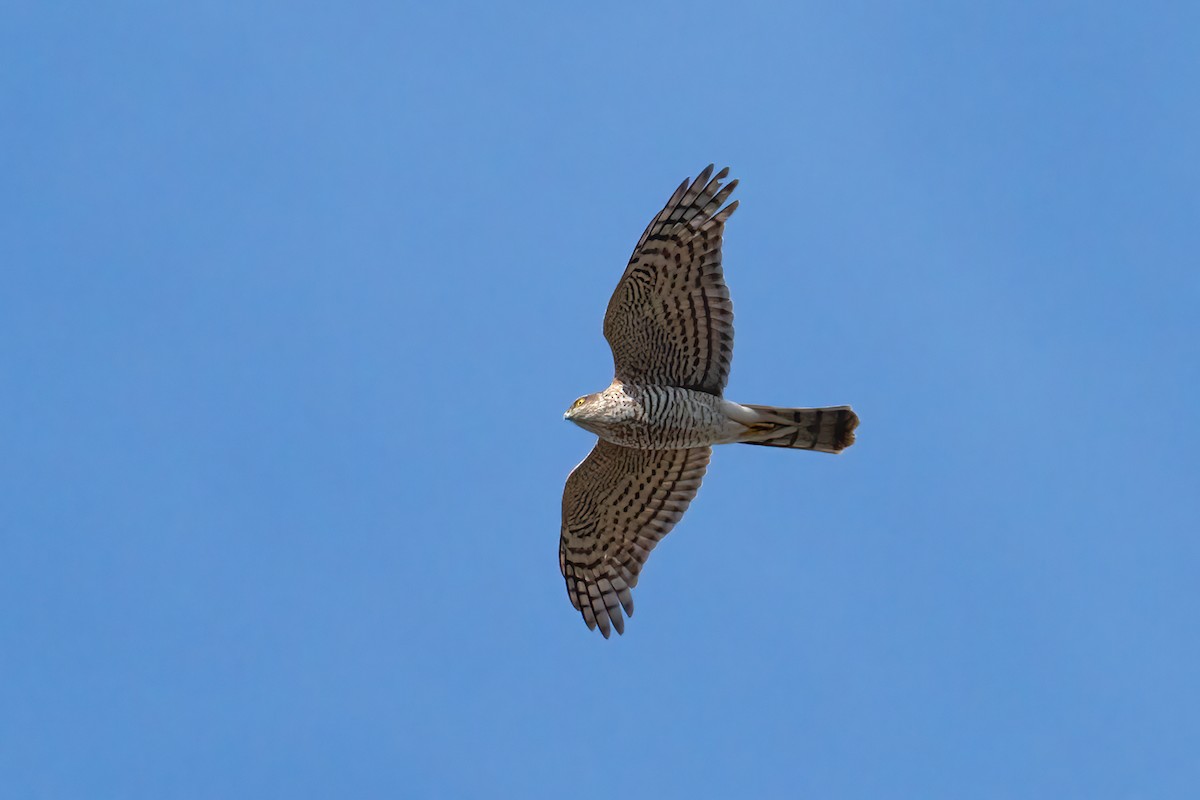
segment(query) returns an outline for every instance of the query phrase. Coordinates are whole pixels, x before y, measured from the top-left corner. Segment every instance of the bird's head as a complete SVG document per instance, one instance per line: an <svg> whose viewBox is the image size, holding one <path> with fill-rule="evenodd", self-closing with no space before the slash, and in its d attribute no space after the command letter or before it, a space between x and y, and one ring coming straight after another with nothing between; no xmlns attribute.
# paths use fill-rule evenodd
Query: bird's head
<svg viewBox="0 0 1200 800"><path fill-rule="evenodd" d="M633 411L633 407L620 381L615 381L603 391L579 397L564 414L565 419L573 422L586 430L600 435L626 423Z"/></svg>
<svg viewBox="0 0 1200 800"><path fill-rule="evenodd" d="M589 403L595 399L596 394L579 397L568 409L564 415L565 419L581 424L589 419Z"/></svg>

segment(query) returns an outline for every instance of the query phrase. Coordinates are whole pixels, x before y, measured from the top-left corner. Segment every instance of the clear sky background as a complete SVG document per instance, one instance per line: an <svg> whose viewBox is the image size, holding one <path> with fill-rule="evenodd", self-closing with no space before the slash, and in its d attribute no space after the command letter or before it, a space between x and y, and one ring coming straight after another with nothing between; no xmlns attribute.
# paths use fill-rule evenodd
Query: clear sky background
<svg viewBox="0 0 1200 800"><path fill-rule="evenodd" d="M1197 798L1200 788L1200 14L1195 3L649 3L601 9L576 3L16 3L5 4L0 31L0 795L7 798L480 797ZM719 448L693 509L649 560L626 635L606 642L571 609L556 565L561 484L594 440L560 416L573 399L611 380L601 314L638 234L679 182L714 160L742 181L724 252L738 328L730 398L786 406L851 403L862 417L858 444L841 457L735 446Z"/></svg>

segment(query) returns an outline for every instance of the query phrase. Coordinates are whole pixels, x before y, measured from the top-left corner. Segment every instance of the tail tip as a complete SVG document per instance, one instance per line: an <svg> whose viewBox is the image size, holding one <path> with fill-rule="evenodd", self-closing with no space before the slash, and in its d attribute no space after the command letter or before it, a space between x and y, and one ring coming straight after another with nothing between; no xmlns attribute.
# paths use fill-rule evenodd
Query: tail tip
<svg viewBox="0 0 1200 800"><path fill-rule="evenodd" d="M835 438L838 451L844 450L854 444L856 440L855 431L859 423L859 418L852 409L846 407L844 417L838 421L838 426Z"/></svg>

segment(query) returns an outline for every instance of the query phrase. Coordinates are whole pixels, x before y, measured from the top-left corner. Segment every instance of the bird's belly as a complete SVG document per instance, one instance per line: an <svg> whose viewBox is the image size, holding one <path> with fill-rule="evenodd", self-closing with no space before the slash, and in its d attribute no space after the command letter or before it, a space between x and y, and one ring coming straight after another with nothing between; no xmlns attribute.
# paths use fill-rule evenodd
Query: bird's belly
<svg viewBox="0 0 1200 800"><path fill-rule="evenodd" d="M638 398L637 413L613 425L598 435L614 444L641 449L681 449L708 446L727 440L726 429L731 423L720 409L720 398L705 393L671 387L656 390L647 388Z"/></svg>

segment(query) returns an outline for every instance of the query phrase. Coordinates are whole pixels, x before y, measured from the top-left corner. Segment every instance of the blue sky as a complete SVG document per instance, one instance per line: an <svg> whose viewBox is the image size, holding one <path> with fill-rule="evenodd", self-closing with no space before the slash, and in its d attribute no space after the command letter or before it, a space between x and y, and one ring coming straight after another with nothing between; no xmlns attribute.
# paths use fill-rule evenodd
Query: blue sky
<svg viewBox="0 0 1200 800"><path fill-rule="evenodd" d="M1200 13L1189 3L629 4L159 3L9 3L0 30L0 271L0 498L0 794L25 798L498 797L1185 798L1200 792L1200 456L1200 269ZM569 403L612 377L600 318L634 241L680 180L712 161L731 165L742 205L727 229L724 264L738 316L731 399L775 405L853 404L862 419L858 444L841 457L733 446L718 449L698 500L648 562L626 636L604 642L570 608L556 563L561 484L593 439L560 418Z"/></svg>

